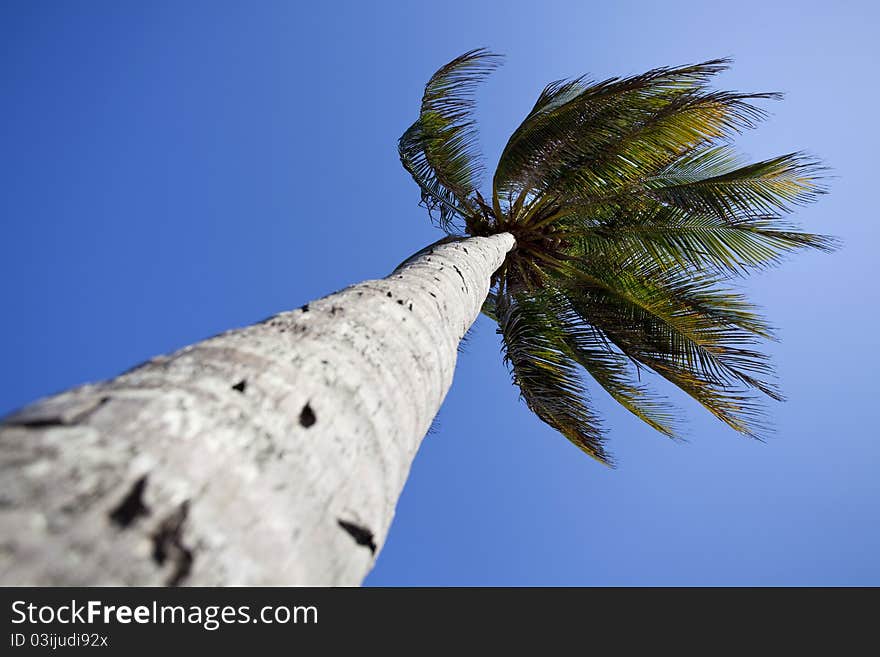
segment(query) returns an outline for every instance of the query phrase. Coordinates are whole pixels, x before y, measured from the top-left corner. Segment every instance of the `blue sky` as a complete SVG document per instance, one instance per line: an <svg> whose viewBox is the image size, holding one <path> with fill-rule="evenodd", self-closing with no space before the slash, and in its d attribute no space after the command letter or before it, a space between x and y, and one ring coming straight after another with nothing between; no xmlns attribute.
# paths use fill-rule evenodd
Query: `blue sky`
<svg viewBox="0 0 880 657"><path fill-rule="evenodd" d="M113 375L146 358L300 304L360 280L385 275L405 256L439 237L418 205L418 190L397 162L396 138L414 120L423 85L435 68L464 51L483 45L507 55L506 65L481 89L479 112L483 147L490 164L547 81L588 72L600 78L726 55L737 61L718 84L736 90L786 92L765 125L739 142L754 159L805 148L834 167L832 193L796 216L806 228L842 237L846 247L835 255L803 254L779 269L751 279L746 287L780 329L782 343L771 345L789 402L771 408L778 433L764 445L741 438L674 393L690 418L687 444L670 443L597 393L619 469L609 470L586 458L527 411L502 364L493 325L482 317L476 325L439 418L417 458L385 548L368 585L880 585L880 479L876 474L880 453L875 429L878 296L873 280L878 236L874 205L878 50L875 29L880 20L875 3L743 2L451 2L437 3L53 2L8 0L0 5L0 181L1 413L64 387Z"/></svg>

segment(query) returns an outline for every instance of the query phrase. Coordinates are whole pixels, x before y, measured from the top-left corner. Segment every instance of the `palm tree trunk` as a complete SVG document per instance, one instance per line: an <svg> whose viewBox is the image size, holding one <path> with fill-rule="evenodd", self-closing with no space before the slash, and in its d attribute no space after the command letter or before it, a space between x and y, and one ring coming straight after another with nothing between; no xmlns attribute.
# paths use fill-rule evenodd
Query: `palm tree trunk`
<svg viewBox="0 0 880 657"><path fill-rule="evenodd" d="M495 271L515 242L507 233L441 244L415 255L386 278L362 283L246 328L234 330L152 360L110 381L80 387L39 401L6 418L0 426L0 582L7 585L229 585L358 585L370 569L383 542L415 454L451 383L460 339L477 317Z"/></svg>

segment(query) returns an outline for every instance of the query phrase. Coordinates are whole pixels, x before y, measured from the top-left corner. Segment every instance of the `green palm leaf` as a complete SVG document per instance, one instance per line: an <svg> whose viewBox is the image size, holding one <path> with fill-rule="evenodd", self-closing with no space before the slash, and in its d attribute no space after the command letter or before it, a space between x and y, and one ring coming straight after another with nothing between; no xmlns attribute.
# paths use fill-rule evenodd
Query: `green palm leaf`
<svg viewBox="0 0 880 657"><path fill-rule="evenodd" d="M533 110L511 137L501 156L493 183L498 193L527 191L533 193L576 192L585 197L590 191L577 188L600 181L600 189L605 192L610 181L620 182L645 175L645 167L659 168L701 143L753 126L765 114L748 101L775 96L771 94L745 94L707 91L704 85L710 77L726 67L723 59L692 66L657 69L640 76L587 84L583 78L568 82L556 82L547 87Z"/></svg>
<svg viewBox="0 0 880 657"><path fill-rule="evenodd" d="M527 406L542 420L557 430L588 455L606 464L611 462L603 447L604 439L600 420L589 404L587 391L579 376L576 362L567 354L561 332L550 328L554 315L551 308L539 297L524 297L517 299L505 298L496 308L503 345L504 358Z"/></svg>
<svg viewBox="0 0 880 657"><path fill-rule="evenodd" d="M575 311L601 330L621 352L684 390L720 419L739 432L757 438L765 428L762 406L747 390L752 389L778 400L782 398L772 379L773 371L766 356L753 347L763 339L772 338L772 331L740 294L719 287L711 277L674 274L669 271L632 266L618 271L600 271L598 267L584 267L591 273L579 286L566 291Z"/></svg>
<svg viewBox="0 0 880 657"><path fill-rule="evenodd" d="M777 212L790 212L793 207L811 202L825 190L819 182L823 169L817 161L801 153L794 153L747 165L736 166L737 159L728 148L712 148L695 154L689 158L677 161L656 176L649 179L646 186L650 195L664 203L687 210L711 212L723 217L734 217L749 213L770 214Z"/></svg>
<svg viewBox="0 0 880 657"><path fill-rule="evenodd" d="M562 220L571 226L565 230L573 241L579 242L584 253L597 258L605 253L619 260L628 257L638 257L663 267L674 267L698 271L707 270L734 275L744 275L753 269L763 269L781 263L785 255L804 248L832 251L838 243L832 238L802 232L776 215L743 215L726 219L716 214L685 210L669 205L647 203L628 209L615 209L606 220L588 216L582 220L576 213Z"/></svg>
<svg viewBox="0 0 880 657"><path fill-rule="evenodd" d="M500 57L483 49L477 49L460 56L437 71L431 78L425 88L419 118L402 136L398 145L401 162L422 190L422 199L429 210L438 209L441 214L441 227L448 228L455 214L466 218L479 210L472 196L478 191L480 175L483 171L472 114L474 102L472 96L475 86L499 65Z"/></svg>
<svg viewBox="0 0 880 657"><path fill-rule="evenodd" d="M582 366L595 382L608 392L612 398L637 417L656 430L670 437L676 436L674 409L663 399L650 391L640 380L640 374L633 361L620 352L599 328L587 322L563 295L558 295L555 318L560 321L566 346L571 356Z"/></svg>

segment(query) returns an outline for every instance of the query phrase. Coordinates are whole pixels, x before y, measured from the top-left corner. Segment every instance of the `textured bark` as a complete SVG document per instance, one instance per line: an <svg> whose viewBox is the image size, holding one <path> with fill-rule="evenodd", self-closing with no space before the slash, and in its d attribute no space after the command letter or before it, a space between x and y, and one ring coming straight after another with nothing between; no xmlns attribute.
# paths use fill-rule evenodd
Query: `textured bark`
<svg viewBox="0 0 880 657"><path fill-rule="evenodd" d="M0 428L0 580L3 584L64 585L357 585L368 574L382 545L415 454L451 383L460 340L478 315L493 274L515 242L511 235L503 234L435 246L412 257L385 279L365 282L249 327L228 332L148 362L110 381L81 387L37 402L6 418Z"/></svg>

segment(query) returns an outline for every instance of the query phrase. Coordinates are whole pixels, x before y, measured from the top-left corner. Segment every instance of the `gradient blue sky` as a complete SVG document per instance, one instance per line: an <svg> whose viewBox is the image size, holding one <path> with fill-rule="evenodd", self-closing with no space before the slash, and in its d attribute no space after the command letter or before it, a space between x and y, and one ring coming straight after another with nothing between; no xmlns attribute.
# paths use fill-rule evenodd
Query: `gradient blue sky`
<svg viewBox="0 0 880 657"><path fill-rule="evenodd" d="M601 77L722 56L736 57L735 67L718 80L727 89L786 92L767 125L741 139L742 150L756 158L804 148L826 159L836 173L831 194L797 216L808 229L840 235L846 247L836 255L802 254L784 267L752 279L747 287L781 329L782 342L771 346L789 401L771 408L778 435L764 445L743 439L688 403L689 443L675 445L596 394L611 431L617 471L596 465L529 413L510 384L491 322L479 319L437 424L418 455L385 548L368 585L823 585L880 584L880 487L876 422L878 320L876 192L878 11L876 3L742 2L500 2L386 3L4 1L0 6L0 227L0 364L0 413L74 384L108 377L151 356L300 304L362 279L383 276L405 256L439 237L418 205L418 190L397 162L396 139L415 117L423 85L434 69L465 50L484 45L507 55L506 65L480 90L482 145L491 163L546 81L587 72Z"/></svg>

